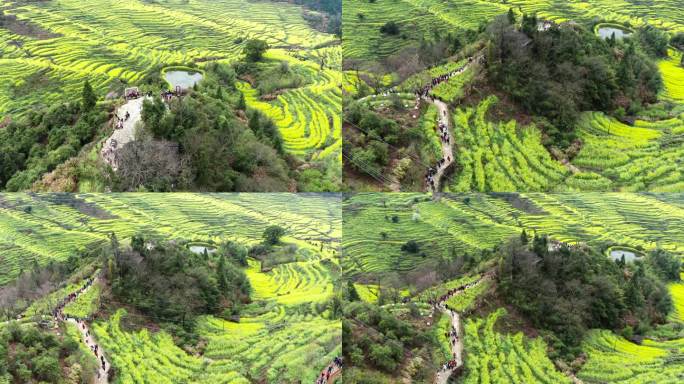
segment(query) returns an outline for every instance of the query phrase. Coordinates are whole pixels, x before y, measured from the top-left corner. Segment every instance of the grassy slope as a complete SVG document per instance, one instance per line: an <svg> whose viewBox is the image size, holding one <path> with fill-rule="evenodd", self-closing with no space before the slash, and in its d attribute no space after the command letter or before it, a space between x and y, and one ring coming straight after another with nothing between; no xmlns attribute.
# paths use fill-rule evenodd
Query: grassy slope
<svg viewBox="0 0 684 384"><path fill-rule="evenodd" d="M439 202L425 200L422 194L360 194L345 200L343 212L345 236L342 246L345 252L344 269L356 278L363 273L378 276L395 271L405 274L420 265L410 263L416 258L400 251L400 245L409 239L417 240L426 254L425 263L445 256L444 248L457 243L460 253L489 248L511 236L517 236L524 227L530 235L535 231L565 242L584 241L590 243L609 242L644 247L647 251L658 246L680 254L684 251L684 238L681 234L684 223L684 196L677 194L582 193L578 194L521 194L517 199L509 195L460 195L443 197ZM546 348L542 341L497 331L494 324L502 314L491 314L483 320L473 316L465 319L466 375L463 382L490 382L505 383L526 382L553 383L563 381L564 377L557 373L546 356ZM627 383L673 383L684 371L684 365L678 363L679 352L684 345L684 340L661 341L645 340L642 347L607 331L596 330L591 332L583 343L589 358L577 376L588 383L614 382ZM473 281L474 277L467 276L432 288L433 293L425 292L417 297L422 300L439 295L447 289ZM681 321L683 284L672 284L670 288L676 303L672 321ZM443 344L444 324L440 320L434 325L436 338ZM450 305L466 307L475 297L454 298ZM385 220L384 215L400 217L399 223ZM435 232L443 236L438 243L434 242ZM381 240L382 231L389 234L386 240Z"/></svg>
<svg viewBox="0 0 684 384"><path fill-rule="evenodd" d="M343 260L344 270L356 277L364 273L381 274L394 271L404 273L423 265L428 265L443 257L448 257L453 248L458 254L492 248L511 236L517 236L524 228L530 234L536 231L549 235L561 241L572 242L582 241L590 243L612 242L650 250L658 246L674 252L684 252L684 203L680 194L651 195L614 193L548 194L529 193L513 199L508 195L455 195L437 202L429 200L427 194L359 194L345 200L343 211L344 238L342 244L346 256ZM416 240L427 256L413 255L402 252L400 248L407 240ZM395 214L400 219L397 224L390 219Z"/></svg>
<svg viewBox="0 0 684 384"><path fill-rule="evenodd" d="M323 58L329 67L324 71L311 71L310 81L315 85L286 92L276 102L253 106L271 115L274 108L283 110L275 119L284 137L286 149L299 156L309 154L319 159L331 155L339 157L341 129L339 114L341 107L341 93L337 87L340 82L341 51L339 46L314 50L318 45L336 42L334 36L313 30L303 18L301 7L276 2L246 2L238 0L198 0L190 2L169 0L155 2L98 0L84 2L77 0L63 0L58 2L10 3L6 13L15 15L21 20L26 20L59 36L41 40L0 29L0 116L7 114L21 114L37 106L49 105L69 95L79 94L84 80L88 78L102 97L111 85L119 81L136 86L154 69L168 64L196 62L200 67L210 60L233 61L241 57L245 39L257 38L267 41L273 48L294 49L303 60L300 64L311 67ZM275 51L278 60L295 60Z"/></svg>
<svg viewBox="0 0 684 384"><path fill-rule="evenodd" d="M340 271L336 251L341 235L341 217L339 196L327 194L120 194L67 196L63 195L0 195L0 222L3 226L0 244L16 251L3 253L2 283L9 281L17 272L13 266L26 264L28 268L33 258L41 262L64 259L79 249L92 247L94 243L103 242L113 230L121 241L140 230L171 239L190 239L199 242L233 240L248 244L259 243L264 227L276 224L286 227L288 231L284 241L298 246L297 261L278 265L263 273L256 260L251 260L246 272L251 284L253 303L245 306L239 324L208 316L199 319L198 332L206 342L204 357L191 355L175 346L170 336L163 332L129 331L121 324L126 314L120 311L110 319L98 321L92 328L118 373L122 383L141 382L249 383L265 377L269 382L294 382L301 379L311 382L333 358L341 354L341 326L339 320L330 320L324 303L333 295L333 285ZM92 312L101 290L95 286L64 310L72 315L84 316ZM84 281L79 279L34 304L26 313L49 312L57 299L80 288Z"/></svg>
<svg viewBox="0 0 684 384"><path fill-rule="evenodd" d="M674 118L660 122L638 121L633 129L600 114L587 113L579 123L578 132L584 146L572 163L580 172L574 174L547 155L541 143L541 138L534 128L517 126L512 123L496 124L472 121L473 111L458 111L455 115L459 173L447 183L449 191L590 191L594 190L667 192L681 190L684 180L679 162L684 152L681 139L684 132L684 121L679 106ZM636 27L649 23L671 32L684 31L684 9L674 0L641 1L611 0L576 1L546 0L510 0L507 5L492 1L472 0L456 3L427 0L408 0L402 1L380 0L374 3L361 0L350 0L345 8L345 34L343 46L345 57L372 61L393 53L444 25L453 25L463 28L474 28L482 21L504 12L510 7L529 13L537 13L541 18L561 22L572 20L584 23L592 22L595 18L629 24ZM671 58L658 62L666 86L661 99L679 104L684 104L684 69L678 65L681 53L670 51ZM381 25L392 19L411 31L408 37L383 37L379 31ZM488 109L487 99L478 109Z"/></svg>
<svg viewBox="0 0 684 384"><path fill-rule="evenodd" d="M230 239L250 244L260 241L261 234L266 226L276 224L288 228L289 236L300 240L325 241L327 249L331 246L329 241L338 241L341 237L339 201L337 195L277 194L141 194L129 193L124 194L100 194L68 196L62 195L32 195L16 194L0 196L0 247L3 251L0 257L0 284L4 284L17 275L21 268L28 269L34 260L44 263L50 260L65 260L69 255L107 241L110 233L114 231L121 240L141 230L164 237L204 241ZM82 205L81 210L72 208L69 204Z"/></svg>

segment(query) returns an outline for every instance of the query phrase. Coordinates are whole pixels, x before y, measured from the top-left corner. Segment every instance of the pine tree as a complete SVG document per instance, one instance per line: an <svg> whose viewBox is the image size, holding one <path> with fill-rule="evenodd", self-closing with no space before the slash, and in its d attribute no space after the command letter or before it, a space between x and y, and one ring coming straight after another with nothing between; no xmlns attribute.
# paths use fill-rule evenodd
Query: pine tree
<svg viewBox="0 0 684 384"><path fill-rule="evenodd" d="M82 95L82 104L83 110L87 112L91 110L95 107L97 101L97 97L93 89L88 80L86 80L84 84Z"/></svg>
<svg viewBox="0 0 684 384"><path fill-rule="evenodd" d="M625 291L625 301L629 308L633 310L639 309L644 306L645 300L644 296L639 287L637 276L633 276L629 283L628 282L627 288Z"/></svg>
<svg viewBox="0 0 684 384"><path fill-rule="evenodd" d="M608 40L609 45L612 47L614 47L616 42L616 37L615 32L613 32Z"/></svg>
<svg viewBox="0 0 684 384"><path fill-rule="evenodd" d="M528 244L528 238L525 229L523 229L520 236L521 236L521 243L524 245Z"/></svg>
<svg viewBox="0 0 684 384"><path fill-rule="evenodd" d="M509 8L508 14L508 18L509 24L514 25L516 22L516 17L514 12L512 8Z"/></svg>
<svg viewBox="0 0 684 384"><path fill-rule="evenodd" d="M238 110L246 111L246 103L245 99L244 94L240 94L240 96L237 107Z"/></svg>
<svg viewBox="0 0 684 384"><path fill-rule="evenodd" d="M220 257L219 262L217 269L217 279L219 287L221 291L222 292L226 292L228 288L228 284L226 278L226 272L225 255L222 254Z"/></svg>
<svg viewBox="0 0 684 384"><path fill-rule="evenodd" d="M252 111L254 112L249 116L248 127L256 134L260 132L261 130L259 115L256 111Z"/></svg>

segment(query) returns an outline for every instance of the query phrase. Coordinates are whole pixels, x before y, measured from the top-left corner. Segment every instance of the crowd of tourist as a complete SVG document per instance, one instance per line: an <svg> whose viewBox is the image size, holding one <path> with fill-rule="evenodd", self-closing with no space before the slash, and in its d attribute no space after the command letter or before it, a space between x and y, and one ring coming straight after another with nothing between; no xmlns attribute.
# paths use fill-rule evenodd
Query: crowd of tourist
<svg viewBox="0 0 684 384"><path fill-rule="evenodd" d="M316 384L328 384L331 382L330 380L336 373L342 369L343 361L341 357L335 357L331 363L321 372L320 376L316 379Z"/></svg>

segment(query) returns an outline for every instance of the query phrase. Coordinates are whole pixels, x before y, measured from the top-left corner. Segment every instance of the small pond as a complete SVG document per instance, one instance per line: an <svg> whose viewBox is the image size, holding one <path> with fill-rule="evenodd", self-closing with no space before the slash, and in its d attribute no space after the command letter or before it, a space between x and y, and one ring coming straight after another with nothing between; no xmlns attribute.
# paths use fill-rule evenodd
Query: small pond
<svg viewBox="0 0 684 384"><path fill-rule="evenodd" d="M203 254L205 250L206 250L208 254L212 254L212 253L216 252L216 248L210 246L198 245L189 245L189 250L194 253L197 254Z"/></svg>
<svg viewBox="0 0 684 384"><path fill-rule="evenodd" d="M183 89L187 89L193 87L197 83L202 80L203 76L202 73L196 72L192 72L175 70L165 72L164 77L166 81L170 84L172 89L175 89L178 85Z"/></svg>
<svg viewBox="0 0 684 384"><path fill-rule="evenodd" d="M614 27L605 26L598 28L598 32L599 36L603 39L607 39L611 37L614 32L616 39L620 40L631 35L631 32L626 30Z"/></svg>
<svg viewBox="0 0 684 384"><path fill-rule="evenodd" d="M619 249L615 248L610 250L609 254L612 260L615 261L619 260L624 256L626 262L633 262L633 261L641 259L641 255L639 255L632 251L623 249Z"/></svg>

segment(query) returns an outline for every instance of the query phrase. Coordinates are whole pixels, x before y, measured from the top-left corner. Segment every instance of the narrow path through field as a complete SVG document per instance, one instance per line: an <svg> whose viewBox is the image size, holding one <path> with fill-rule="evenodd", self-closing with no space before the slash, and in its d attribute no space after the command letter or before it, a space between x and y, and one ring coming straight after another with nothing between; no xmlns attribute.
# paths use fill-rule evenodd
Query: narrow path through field
<svg viewBox="0 0 684 384"><path fill-rule="evenodd" d="M55 310L55 316L57 320L69 322L76 325L80 332L82 340L91 351L95 354L98 365L98 370L96 374L95 383L100 384L108 384L108 371L110 364L104 355L103 350L97 343L88 325L85 320L76 319L65 315L63 312L64 307L69 303L74 301L80 296L89 290L93 285L99 281L99 276L98 276L88 282L85 287L65 298Z"/></svg>
<svg viewBox="0 0 684 384"><path fill-rule="evenodd" d="M447 104L440 100L434 98L433 103L437 107L439 116L438 119L438 124L443 127L449 140L441 140L442 146L442 158L443 162L437 165L436 172L434 176L434 186L432 191L436 192L440 191L440 183L445 171L454 161L453 152L453 148L451 144L452 133L450 129L448 108Z"/></svg>
<svg viewBox="0 0 684 384"><path fill-rule="evenodd" d="M98 359L98 370L95 383L100 384L108 384L108 369L110 365L109 361L104 356L103 351L96 342L86 322L77 320L73 318L67 318L66 320L76 325L81 333L83 342L93 351ZM93 348L97 345L97 349Z"/></svg>
<svg viewBox="0 0 684 384"><path fill-rule="evenodd" d="M450 130L448 105L443 101L429 94L432 88L454 77L463 74L474 60L471 56L466 64L455 70L432 79L429 83L416 92L418 98L434 104L438 111L437 125L441 143L442 157L436 164L427 170L426 182L428 191L435 192L439 192L441 180L446 169L454 162L453 149L453 140L452 131Z"/></svg>
<svg viewBox="0 0 684 384"><path fill-rule="evenodd" d="M141 120L141 116L143 101L150 98L140 97L139 98L130 100L119 108L116 112L116 117L114 123L115 130L110 137L105 141L101 151L101 155L104 161L112 167L116 171L118 167L117 160L117 151L125 145L135 139L135 126ZM121 126L117 126L120 119L122 122Z"/></svg>
<svg viewBox="0 0 684 384"><path fill-rule="evenodd" d="M464 365L463 356L464 347L463 342L463 338L460 315L457 311L450 309L446 303L451 297L461 294L467 290L481 283L486 279L491 278L491 274L486 274L476 281L454 289L439 299L435 305L443 313L451 318L451 326L448 332L449 341L451 348L452 358L440 368L435 377L434 384L446 384L451 376Z"/></svg>
<svg viewBox="0 0 684 384"><path fill-rule="evenodd" d="M334 383L336 379L341 377L342 371L342 359L338 357L334 357L336 358L324 369L316 380L316 384L330 384Z"/></svg>

